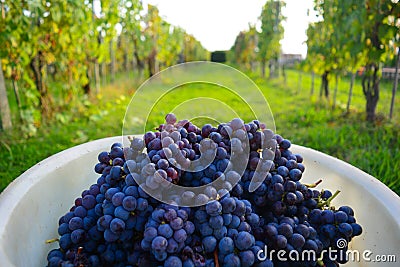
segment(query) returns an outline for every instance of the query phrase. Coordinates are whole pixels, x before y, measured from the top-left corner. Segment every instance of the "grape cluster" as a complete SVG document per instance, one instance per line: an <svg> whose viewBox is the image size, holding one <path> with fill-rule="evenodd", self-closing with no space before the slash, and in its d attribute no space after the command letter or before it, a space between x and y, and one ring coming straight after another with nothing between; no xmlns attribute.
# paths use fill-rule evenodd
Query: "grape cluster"
<svg viewBox="0 0 400 267"><path fill-rule="evenodd" d="M190 237L195 231L195 227L192 221L188 220L190 211L190 209L181 209L176 206L164 205L160 205L160 207L156 208L151 215L146 225L141 246L146 251L151 251L152 255L159 261L164 261L176 254L180 254L185 246L189 244L191 240ZM169 258L168 255L172 255Z"/></svg>
<svg viewBox="0 0 400 267"><path fill-rule="evenodd" d="M338 191L333 194L328 190L314 189L321 181L311 184L305 184L300 181L305 170L302 156L290 152L291 142L272 132L257 120L245 124L240 118L214 128L210 123L200 128L186 120L178 121L174 114L167 114L165 123L159 126L155 132L148 132L141 138L131 138L130 147L124 147L119 143L113 144L108 152L101 152L94 169L101 177L78 197L69 212L59 219L58 237L59 248L50 251L47 258L48 266L217 266L315 266L319 265L334 266L347 261L345 256L348 244L352 238L362 233L362 228L356 221L353 210L346 205L335 209L330 202L338 195ZM275 254L264 254L270 250L283 251L288 255L292 252L312 251L315 258L280 261ZM321 252L333 247L339 257L333 261ZM340 245L339 241L345 241L345 246Z"/></svg>

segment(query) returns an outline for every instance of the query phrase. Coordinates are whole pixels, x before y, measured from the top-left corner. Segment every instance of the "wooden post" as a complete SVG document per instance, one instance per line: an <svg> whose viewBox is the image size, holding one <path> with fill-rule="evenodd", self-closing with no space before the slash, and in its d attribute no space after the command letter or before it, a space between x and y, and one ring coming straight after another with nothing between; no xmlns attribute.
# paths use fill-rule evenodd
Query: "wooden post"
<svg viewBox="0 0 400 267"><path fill-rule="evenodd" d="M397 59L395 71L394 82L392 91L392 95L390 108L389 119L392 119L394 106L395 99L395 95L397 90L398 84L399 74L400 56L400 48L398 48Z"/></svg>
<svg viewBox="0 0 400 267"><path fill-rule="evenodd" d="M99 65L97 61L97 59L95 59L94 66L94 74L95 82L96 94L99 94L100 92L100 76Z"/></svg>
<svg viewBox="0 0 400 267"><path fill-rule="evenodd" d="M313 95L314 91L315 77L315 73L316 72L312 71L311 76L311 90L310 95Z"/></svg>
<svg viewBox="0 0 400 267"><path fill-rule="evenodd" d="M336 98L339 84L339 80L337 72L335 75L335 86L333 100L332 109L335 109L336 105Z"/></svg>
<svg viewBox="0 0 400 267"><path fill-rule="evenodd" d="M349 113L350 106L353 92L353 88L356 75L357 71L354 71L352 74L350 85L348 99L347 103L346 112Z"/></svg>
<svg viewBox="0 0 400 267"><path fill-rule="evenodd" d="M11 129L12 127L11 114L8 99L5 85L5 81L2 68L2 63L0 59L0 105L1 121L1 125L3 129Z"/></svg>
<svg viewBox="0 0 400 267"><path fill-rule="evenodd" d="M109 45L110 47L109 46L110 52L110 58L111 62L110 65L110 70L111 80L110 78L111 83L115 81L115 55L114 51L115 53L113 46L113 41L111 40Z"/></svg>

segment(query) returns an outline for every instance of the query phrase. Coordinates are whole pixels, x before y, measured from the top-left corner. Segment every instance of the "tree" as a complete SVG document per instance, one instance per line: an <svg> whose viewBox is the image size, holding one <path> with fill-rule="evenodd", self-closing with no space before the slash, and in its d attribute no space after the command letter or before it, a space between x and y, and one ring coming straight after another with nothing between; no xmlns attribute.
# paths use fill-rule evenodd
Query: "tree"
<svg viewBox="0 0 400 267"><path fill-rule="evenodd" d="M366 106L367 120L372 122L375 118L375 112L379 97L380 66L383 62L393 58L395 54L395 50L391 48L391 44L398 38L400 25L398 16L395 15L400 13L400 5L391 0L351 0L347 1L329 0L322 1L316 0L315 7L319 14L323 16L323 21L319 22L318 31L309 31L307 44L310 44L309 50L315 54L321 54L326 71L333 71L337 74L349 70L352 74L352 80L350 87L347 108L349 110L352 93L352 89L356 71L361 66L365 66L364 75L362 81L363 92L366 98Z"/></svg>
<svg viewBox="0 0 400 267"><path fill-rule="evenodd" d="M149 73L154 74L160 67L167 67L184 59L189 60L208 59L208 53L194 37L189 35L182 29L169 24L160 17L156 7L149 6L147 15L144 11L141 0L100 0L100 10L95 10L95 0L24 1L0 0L1 13L0 26L0 58L5 79L11 80L22 120L21 126L29 123L28 129L32 129L52 118L53 113L81 103L80 98L83 94L91 94L91 81L94 77L97 92L99 92L100 76L106 77L106 66L109 66L112 79L116 72L122 70L126 71L135 58L137 68L142 71L147 62L149 69ZM7 100L4 96L7 92L5 88L2 94L2 102Z"/></svg>
<svg viewBox="0 0 400 267"><path fill-rule="evenodd" d="M2 64L2 68L0 68L4 79L10 79L12 82L22 123L26 123L26 118L31 112L33 108L37 103L38 95L33 82L28 71L30 60L30 56L34 45L30 41L32 32L26 29L31 29L31 19L23 13L27 8L27 4L16 3L12 1L0 2L1 8L0 33L0 60ZM20 98L20 94L18 90L18 83L23 85L22 91L23 99ZM2 101L6 101L6 91L2 97ZM3 83L5 92L7 89ZM23 100L24 104L21 103ZM29 112L24 111L29 110Z"/></svg>
<svg viewBox="0 0 400 267"><path fill-rule="evenodd" d="M393 40L399 33L399 23L400 5L390 0L366 0L366 17L364 26L365 32L366 65L364 75L362 79L362 86L366 101L366 117L368 121L374 121L375 119L376 107L379 99L380 85L380 72L381 64L389 55L394 56L392 51L390 49L389 42Z"/></svg>
<svg viewBox="0 0 400 267"><path fill-rule="evenodd" d="M364 3L364 0L350 0L348 1L340 1L339 7L345 12L342 12L343 19L336 20L341 24L342 33L341 40L343 44L342 50L344 54L344 70L352 74L349 88L346 112L349 113L353 91L354 84L357 71L361 67L365 65L365 52L363 49L363 21L366 11L363 7Z"/></svg>
<svg viewBox="0 0 400 267"><path fill-rule="evenodd" d="M241 31L236 38L234 45L231 49L231 53L233 56L233 62L242 66L246 69L250 70L254 70L255 62L257 61L258 47L258 33L254 25L249 25L249 29L245 31Z"/></svg>
<svg viewBox="0 0 400 267"><path fill-rule="evenodd" d="M192 35L185 33L184 36L183 60L183 61L188 62L198 60L208 60L210 56L209 53L196 38Z"/></svg>
<svg viewBox="0 0 400 267"><path fill-rule="evenodd" d="M142 2L138 0L133 0L131 1L123 1L122 6L122 11L120 14L122 29L121 34L128 41L124 44L132 44L132 47L126 48L132 52L127 52L129 58L129 53L132 53L136 66L139 71L140 77L145 67L145 60L150 52L151 48L150 40L147 35L141 23L143 23L145 18L142 14L144 13Z"/></svg>
<svg viewBox="0 0 400 267"><path fill-rule="evenodd" d="M281 51L280 41L283 37L284 29L281 22L285 19L282 14L281 10L286 4L282 1L268 0L264 6L260 17L261 23L261 31L259 34L258 42L259 50L259 57L261 64L262 77L265 77L265 72L266 62L269 62L270 72L270 77L274 76L275 71Z"/></svg>
<svg viewBox="0 0 400 267"><path fill-rule="evenodd" d="M151 45L150 53L148 54L147 59L148 69L149 73L149 77L153 76L158 70L157 55L159 48L157 45L159 42L159 38L161 30L161 26L162 20L159 14L157 7L149 4L148 6L148 10L147 14L145 18L146 26L145 30L147 39L148 39Z"/></svg>
<svg viewBox="0 0 400 267"><path fill-rule="evenodd" d="M163 67L168 67L173 65L177 63L184 46L184 30L178 27L173 26L167 22L163 21L161 24L161 28L160 35L158 39L158 43L159 51L157 55L157 61L161 63Z"/></svg>
<svg viewBox="0 0 400 267"><path fill-rule="evenodd" d="M329 60L330 62L330 53L331 47L326 40L328 40L330 35L329 29L325 27L324 23L321 21L309 25L307 32L308 39L307 40L307 55L306 64L311 71L321 76L321 80L320 97L323 95L328 98L329 96L329 83L328 76L331 70L330 69Z"/></svg>

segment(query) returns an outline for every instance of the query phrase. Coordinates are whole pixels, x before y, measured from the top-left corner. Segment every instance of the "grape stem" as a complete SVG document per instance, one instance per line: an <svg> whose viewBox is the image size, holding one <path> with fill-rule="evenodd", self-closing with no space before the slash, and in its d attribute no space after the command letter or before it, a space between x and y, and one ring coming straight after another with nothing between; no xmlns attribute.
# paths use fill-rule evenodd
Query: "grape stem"
<svg viewBox="0 0 400 267"><path fill-rule="evenodd" d="M322 181L322 179L321 179L316 182L312 184L305 184L306 187L310 188L314 188L319 185Z"/></svg>
<svg viewBox="0 0 400 267"><path fill-rule="evenodd" d="M55 243L53 242L57 242L60 240L57 238L52 238L54 239L49 239L45 241L46 244Z"/></svg>
<svg viewBox="0 0 400 267"><path fill-rule="evenodd" d="M330 207L330 204L333 199L336 198L341 191L339 190L337 190L332 196L325 201L318 204L320 205L318 205L319 207L326 206Z"/></svg>
<svg viewBox="0 0 400 267"><path fill-rule="evenodd" d="M214 252L214 257L215 267L219 267L218 257L218 253L216 248Z"/></svg>

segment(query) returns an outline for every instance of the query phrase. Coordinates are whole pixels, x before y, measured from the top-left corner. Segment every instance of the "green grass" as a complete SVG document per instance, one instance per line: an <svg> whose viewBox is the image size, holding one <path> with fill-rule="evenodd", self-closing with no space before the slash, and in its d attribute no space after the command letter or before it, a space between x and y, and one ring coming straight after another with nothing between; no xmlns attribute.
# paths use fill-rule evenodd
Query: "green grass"
<svg viewBox="0 0 400 267"><path fill-rule="evenodd" d="M400 194L400 154L399 121L400 107L399 96L396 101L394 120L390 122L385 119L389 110L391 83L381 83L381 98L378 106L379 120L373 124L365 122L364 108L365 101L361 91L360 81L356 81L350 115L345 113L349 80L342 79L337 96L336 110L332 110L331 103L319 98L319 85L320 79L316 76L314 96L310 96L311 75L302 74L301 85L298 80L299 72L287 70L287 84L284 84L282 79L266 80L253 73L247 73L258 86L268 101L275 119L276 132L298 144L313 148L342 159L376 177L382 181L398 194ZM129 76L121 76L116 83L102 88L101 95L71 113L65 113L66 121L56 121L40 128L36 136L26 139L22 138L18 131L0 134L0 152L2 156L0 163L0 190L2 190L16 177L39 161L55 153L77 144L104 137L120 135L126 107L136 86ZM254 118L252 111L240 97L220 86L201 83L197 83L180 86L156 101L160 94L160 90L172 81L161 81L151 88L144 88L142 95L138 97L136 106L130 108L124 127L124 133L144 132L144 128L152 129L162 122L165 114L172 111L178 115L178 119L194 118L199 114L203 116L195 119L197 123L225 121L237 115L247 121ZM256 92L249 90L244 93L251 103L251 107L257 110L266 108ZM150 113L147 122L142 118L144 106L155 104ZM215 76L219 73L205 73L204 75ZM192 98L196 100L183 102Z"/></svg>

